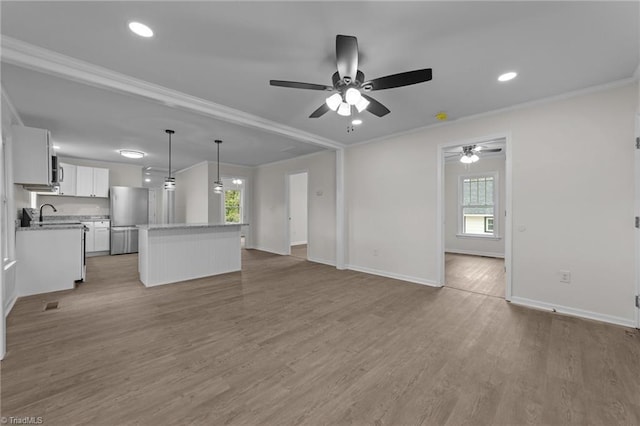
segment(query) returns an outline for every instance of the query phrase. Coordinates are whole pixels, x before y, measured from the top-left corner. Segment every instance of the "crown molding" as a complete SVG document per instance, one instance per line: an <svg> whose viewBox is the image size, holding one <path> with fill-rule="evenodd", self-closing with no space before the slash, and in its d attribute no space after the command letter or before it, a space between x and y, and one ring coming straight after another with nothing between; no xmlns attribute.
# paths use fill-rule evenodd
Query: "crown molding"
<svg viewBox="0 0 640 426"><path fill-rule="evenodd" d="M9 110L10 117L12 124L17 124L24 127L24 123L19 115L5 89L3 85L1 88L1 95L5 102Z"/></svg>
<svg viewBox="0 0 640 426"><path fill-rule="evenodd" d="M1 52L2 62L104 89L134 95L158 102L166 106L194 112L246 127L256 128L270 133L285 136L303 142L321 146L330 149L345 148L341 143L251 114L142 80L99 66L15 39L2 35Z"/></svg>
<svg viewBox="0 0 640 426"><path fill-rule="evenodd" d="M599 85L576 90L536 100L513 105L507 107L462 117L454 120L432 124L389 135L375 138L347 145L346 148L350 148L388 140L420 133L435 128L455 125L461 123L487 117L503 114L510 112L561 101L580 96L584 96L633 84L637 81L637 77L631 77Z"/></svg>

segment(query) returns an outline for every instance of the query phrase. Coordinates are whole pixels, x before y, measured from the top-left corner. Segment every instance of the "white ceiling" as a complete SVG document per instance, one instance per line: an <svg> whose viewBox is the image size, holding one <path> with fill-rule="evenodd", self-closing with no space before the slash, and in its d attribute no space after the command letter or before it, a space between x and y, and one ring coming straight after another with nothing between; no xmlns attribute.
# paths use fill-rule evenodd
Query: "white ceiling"
<svg viewBox="0 0 640 426"><path fill-rule="evenodd" d="M211 139L223 138L222 162L250 165L262 164L325 149L305 142L308 134L346 145L374 139L436 123L435 114L442 110L454 119L631 77L639 64L639 2L144 2L1 2L3 35L221 105L299 130L301 137L292 132L279 133L252 126L242 126L147 99L95 87L3 63L2 83L26 125L50 128L70 156L121 162L114 150L124 148L141 149L149 154L140 164L166 167L166 128L176 128L175 166L181 168L216 156ZM268 86L270 78L330 85L335 68L335 34L357 35L360 49L360 68L368 78L428 67L434 69L432 82L370 94L392 111L382 119L364 112L363 125L347 133L349 120L330 112L318 119L307 118L324 100L328 93ZM128 32L128 21L137 19L150 25L156 33L152 39L142 39ZM510 70L518 71L518 78L508 83L497 83L497 75Z"/></svg>

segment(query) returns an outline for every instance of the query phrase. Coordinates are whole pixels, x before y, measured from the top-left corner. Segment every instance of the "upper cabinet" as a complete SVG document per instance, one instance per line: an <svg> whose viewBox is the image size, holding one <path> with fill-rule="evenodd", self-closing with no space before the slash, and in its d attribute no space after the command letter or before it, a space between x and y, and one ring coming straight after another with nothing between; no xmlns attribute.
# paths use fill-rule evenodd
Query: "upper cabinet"
<svg viewBox="0 0 640 426"><path fill-rule="evenodd" d="M77 192L76 186L77 182L77 166L69 164L64 163L60 163L59 166L60 171L59 184L60 182L58 195L75 196Z"/></svg>
<svg viewBox="0 0 640 426"><path fill-rule="evenodd" d="M50 139L50 134L48 130L14 125L12 126L13 154L13 163L14 183L26 185L38 185L49 186L53 185L55 178L52 165L53 149Z"/></svg>
<svg viewBox="0 0 640 426"><path fill-rule="evenodd" d="M97 197L102 197L107 198L109 189L109 169L103 168L98 168L82 166L77 166L76 178L76 196Z"/></svg>

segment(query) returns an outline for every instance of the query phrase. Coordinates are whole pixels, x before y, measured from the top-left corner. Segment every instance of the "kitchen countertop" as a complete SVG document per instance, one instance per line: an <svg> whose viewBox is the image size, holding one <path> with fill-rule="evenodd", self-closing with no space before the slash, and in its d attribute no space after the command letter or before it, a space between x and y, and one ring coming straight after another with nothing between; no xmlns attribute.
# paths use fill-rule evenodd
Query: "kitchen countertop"
<svg viewBox="0 0 640 426"><path fill-rule="evenodd" d="M35 225L28 227L17 227L16 230L19 231L33 231L56 230L79 229L84 229L84 225L80 224L76 223L60 223L45 225L47 224L41 225Z"/></svg>
<svg viewBox="0 0 640 426"><path fill-rule="evenodd" d="M58 222L67 221L85 222L96 221L101 221L110 220L109 215L48 215L43 215L43 222L52 221Z"/></svg>
<svg viewBox="0 0 640 426"><path fill-rule="evenodd" d="M153 231L154 230L182 229L212 228L221 227L244 226L249 224L245 223L223 224L205 223L177 223L173 224L163 224L141 225L136 225L140 229Z"/></svg>

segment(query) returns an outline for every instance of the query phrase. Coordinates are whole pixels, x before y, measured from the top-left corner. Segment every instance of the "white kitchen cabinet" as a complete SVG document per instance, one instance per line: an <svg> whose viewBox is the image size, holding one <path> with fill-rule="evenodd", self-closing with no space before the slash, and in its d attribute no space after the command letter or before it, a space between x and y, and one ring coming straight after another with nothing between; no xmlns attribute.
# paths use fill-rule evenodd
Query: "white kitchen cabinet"
<svg viewBox="0 0 640 426"><path fill-rule="evenodd" d="M82 280L84 276L83 270L82 235L83 230L79 228L69 229L57 229L23 230L19 228L16 234L16 257L17 261L16 280L18 284L18 293L19 297L36 294L73 289L77 280Z"/></svg>
<svg viewBox="0 0 640 426"><path fill-rule="evenodd" d="M13 125L12 130L13 168L14 180L16 184L51 186L53 181L52 158L54 154L50 138L49 130Z"/></svg>
<svg viewBox="0 0 640 426"><path fill-rule="evenodd" d="M87 253L101 252L110 250L110 221L106 220L104 221L96 221L82 222L88 229L85 235L86 242L85 251Z"/></svg>
<svg viewBox="0 0 640 426"><path fill-rule="evenodd" d="M110 251L110 225L109 221L103 221L99 222L94 222L94 251Z"/></svg>
<svg viewBox="0 0 640 426"><path fill-rule="evenodd" d="M59 163L60 173L60 181L58 195L72 196L76 196L77 176L77 166L69 164L63 163Z"/></svg>
<svg viewBox="0 0 640 426"><path fill-rule="evenodd" d="M100 197L107 198L109 189L109 169L83 166L77 166L77 175L76 194L78 196L93 197Z"/></svg>
<svg viewBox="0 0 640 426"><path fill-rule="evenodd" d="M93 193L95 197L100 197L107 198L109 193L109 169L103 168L94 168L93 181Z"/></svg>

